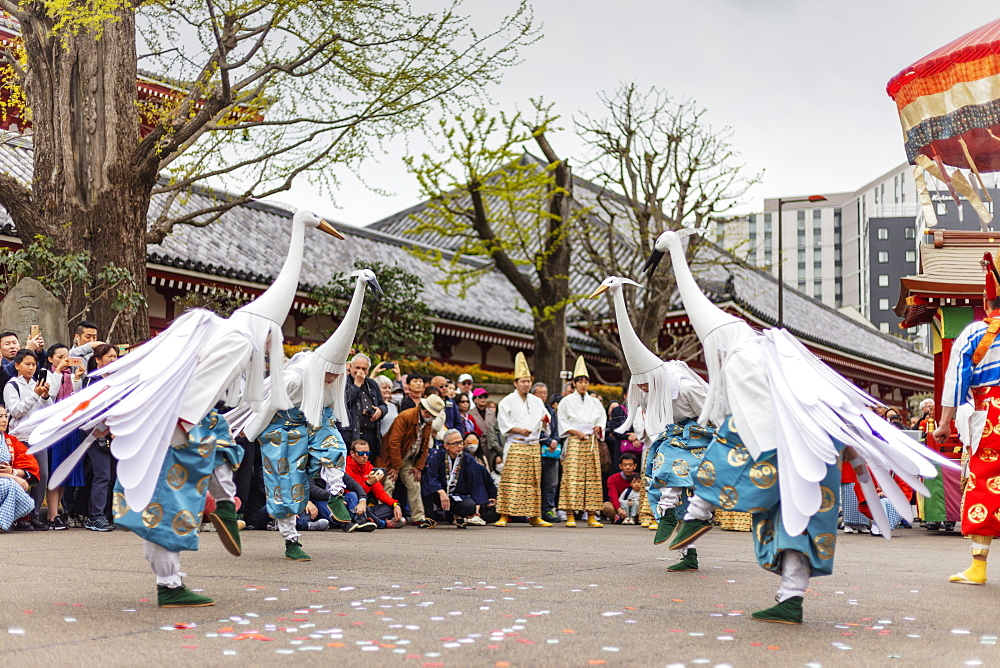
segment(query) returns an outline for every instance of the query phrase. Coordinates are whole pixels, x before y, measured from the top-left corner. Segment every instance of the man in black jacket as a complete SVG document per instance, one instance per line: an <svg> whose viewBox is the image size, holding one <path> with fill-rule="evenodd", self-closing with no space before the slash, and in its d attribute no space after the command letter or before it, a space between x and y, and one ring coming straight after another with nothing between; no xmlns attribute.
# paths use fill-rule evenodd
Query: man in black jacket
<svg viewBox="0 0 1000 668"><path fill-rule="evenodd" d="M346 444L359 439L365 440L369 444L373 458L378 456L380 449L380 422L386 411L386 406L379 387L373 380L367 377L371 362L366 355L358 353L351 360L347 368L353 382L347 382L345 389L345 403L350 421L349 425L342 425L340 430Z"/></svg>

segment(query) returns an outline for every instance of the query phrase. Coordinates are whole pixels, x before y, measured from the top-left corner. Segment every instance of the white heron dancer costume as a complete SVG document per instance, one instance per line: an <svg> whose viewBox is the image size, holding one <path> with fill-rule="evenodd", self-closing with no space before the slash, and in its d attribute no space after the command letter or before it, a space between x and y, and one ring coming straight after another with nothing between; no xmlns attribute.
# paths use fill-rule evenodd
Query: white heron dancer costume
<svg viewBox="0 0 1000 668"><path fill-rule="evenodd" d="M664 361L645 346L635 332L629 319L623 292L624 284L643 287L630 279L619 277L607 277L590 297L595 298L610 290L623 352L631 374L628 392L627 419L617 430L623 434L631 429L642 442L645 452L644 482L658 524L654 544L664 543L672 533L680 517L674 514L684 507L693 487L693 476L714 433L713 428L696 423L708 391L708 384L682 361ZM682 560L666 569L673 572L698 570L697 551L693 548L681 548Z"/></svg>
<svg viewBox="0 0 1000 668"><path fill-rule="evenodd" d="M145 539L144 552L156 576L159 603L163 608L212 605L213 601L183 587L178 551L198 549L198 534L208 490L217 500L217 510L209 515L228 551L237 556L241 553L235 510L232 470L241 460L242 449L233 442L226 421L213 409L219 400L231 406L248 401L258 412L291 407L282 378L283 340L281 328L294 299L301 267L306 226L316 227L338 238L344 237L312 212L300 211L293 216L290 249L276 280L263 294L225 319L201 308L185 313L163 332L128 355L100 370L98 380L69 400L35 414L19 428L28 436L33 452L43 450L76 428L91 430L104 424L114 436L111 452L119 459L114 505L115 521ZM89 437L50 478L50 486L57 486L90 445ZM281 391L265 394L265 356L270 356L270 384Z"/></svg>
<svg viewBox="0 0 1000 668"><path fill-rule="evenodd" d="M827 367L782 328L757 333L743 321L715 307L701 291L688 267L680 235L670 230L659 237L645 269L653 270L666 251L670 253L679 292L691 323L703 345L711 383L699 422L720 424L696 474L696 496L670 541L671 548L689 544L712 527L708 522L713 506L752 513L755 550L759 565L782 576L775 606L752 614L758 620L797 624L802 622L802 598L811 576L831 573L836 539L841 455L854 467L867 498L877 498L872 473L901 517L912 519L910 504L889 473L890 469L922 494L929 493L917 476L932 477L937 473L931 461L947 466L955 466L908 437L868 408L881 404ZM872 504L872 515L888 540L892 534L882 504Z"/></svg>
<svg viewBox="0 0 1000 668"><path fill-rule="evenodd" d="M331 494L331 509L338 520L348 522L352 520L339 496L345 488L343 479L346 448L335 421L346 425L349 419L345 404L346 361L356 334L367 287L380 299L382 291L373 272L363 268L350 274L357 280L351 303L337 330L315 351L308 350L297 353L285 366L284 377L292 408L253 415L247 404L227 414L234 434L242 430L248 439L260 441L268 513L275 518L279 531L285 542L285 558L296 561L308 561L312 558L301 549L295 517L304 511L308 501L309 479L322 476Z"/></svg>

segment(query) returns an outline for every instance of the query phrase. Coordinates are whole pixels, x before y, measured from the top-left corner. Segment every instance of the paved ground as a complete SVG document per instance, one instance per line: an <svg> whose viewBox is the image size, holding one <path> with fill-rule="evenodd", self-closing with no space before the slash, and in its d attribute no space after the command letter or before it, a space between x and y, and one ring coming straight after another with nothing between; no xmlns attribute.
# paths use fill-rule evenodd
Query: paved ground
<svg viewBox="0 0 1000 668"><path fill-rule="evenodd" d="M216 665L338 662L342 665L479 666L698 665L998 665L998 586L974 587L947 584L946 575L966 567L968 543L957 536L932 534L919 529L898 531L892 543L865 535L840 536L835 575L815 580L805 606L807 623L799 627L754 622L748 613L770 605L778 579L755 566L749 534L713 531L701 540L702 571L682 574L665 573L673 554L652 545L652 533L637 527L546 529L514 525L504 529L489 527L386 530L369 534L307 533L302 540L315 561L299 564L283 560L280 536L271 532L245 532L243 558L227 555L213 534L203 534L201 552L186 553L182 561L192 588L202 588L218 601L214 608L158 610L151 578L135 537L122 531L104 535L81 530L0 535L0 659L6 665Z"/></svg>

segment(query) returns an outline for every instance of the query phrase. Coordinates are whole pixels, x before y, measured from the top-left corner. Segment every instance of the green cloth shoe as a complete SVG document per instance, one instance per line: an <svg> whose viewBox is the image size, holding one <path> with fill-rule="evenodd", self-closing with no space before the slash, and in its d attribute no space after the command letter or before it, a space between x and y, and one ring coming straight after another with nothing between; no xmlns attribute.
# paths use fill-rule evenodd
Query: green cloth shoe
<svg viewBox="0 0 1000 668"><path fill-rule="evenodd" d="M301 544L297 541L292 541L286 540L285 558L294 561L311 561L311 557L302 550Z"/></svg>
<svg viewBox="0 0 1000 668"><path fill-rule="evenodd" d="M165 585L158 585L157 590L158 606L164 608L187 607L200 607L211 606L215 604L214 600L205 596L195 593L183 586L175 588L171 588Z"/></svg>
<svg viewBox="0 0 1000 668"><path fill-rule="evenodd" d="M667 572L678 572L695 571L699 569L696 549L692 548L688 548L682 556L681 561L667 568Z"/></svg>
<svg viewBox="0 0 1000 668"><path fill-rule="evenodd" d="M658 526L654 538L654 544L657 545L667 541L673 533L678 523L678 520L672 507L658 520Z"/></svg>
<svg viewBox="0 0 1000 668"><path fill-rule="evenodd" d="M353 520L347 508L342 496L336 496L330 498L328 501L328 505L331 511L332 516L339 522L344 523L351 523Z"/></svg>
<svg viewBox="0 0 1000 668"><path fill-rule="evenodd" d="M752 613L752 618L757 620L777 623L792 624L802 624L803 617L802 612L803 597L792 597L767 609Z"/></svg>
<svg viewBox="0 0 1000 668"><path fill-rule="evenodd" d="M242 552L238 520L234 502L230 501L218 501L214 512L208 514L207 518L211 521L222 543L227 551L234 556L240 556Z"/></svg>
<svg viewBox="0 0 1000 668"><path fill-rule="evenodd" d="M668 547L673 550L680 549L693 543L704 534L711 530L712 526L708 520L692 520L680 522L676 531L669 543Z"/></svg>

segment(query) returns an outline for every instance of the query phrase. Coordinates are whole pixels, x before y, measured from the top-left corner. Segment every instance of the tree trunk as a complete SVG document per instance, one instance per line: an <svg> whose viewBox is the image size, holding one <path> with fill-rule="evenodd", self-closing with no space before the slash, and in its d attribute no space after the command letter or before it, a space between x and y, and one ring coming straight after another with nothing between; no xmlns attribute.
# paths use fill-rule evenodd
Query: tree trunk
<svg viewBox="0 0 1000 668"><path fill-rule="evenodd" d="M573 218L570 209L572 186L572 176L568 162L559 159L543 134L536 134L536 142L551 165L555 165L554 173L556 189L548 194L549 217L545 242L546 256L539 269L539 304L533 306L535 324L536 374L554 392L561 390L561 379L558 373L565 367L567 354L566 311L570 296L569 278L570 258L570 247L568 229Z"/></svg>
<svg viewBox="0 0 1000 668"><path fill-rule="evenodd" d="M54 252L61 254L89 249L91 276L110 263L129 270L140 290L145 290L145 233L149 194L157 176L148 169L139 170L132 164L139 137L139 118L136 103L136 77L135 24L131 8L118 9L116 21L107 21L99 38L86 29L77 35L52 33L52 21L39 12L22 22L25 47L31 65L24 85L30 108L34 146L34 181L32 185L31 211L11 211L24 244L38 234L52 238ZM70 316L82 312L97 323L104 339L117 313L110 307L115 295L96 296L103 290L94 280L90 286L75 286L66 310ZM119 318L113 334L114 340L132 343L149 337L147 309L141 307L139 311Z"/></svg>
<svg viewBox="0 0 1000 668"><path fill-rule="evenodd" d="M561 390L563 381L560 377L560 373L565 367L565 360L567 345L565 309L561 309L555 314L543 319L536 317L534 325L535 329L534 336L535 347L534 364L534 372L536 380L543 382L548 386L550 397L558 396Z"/></svg>

